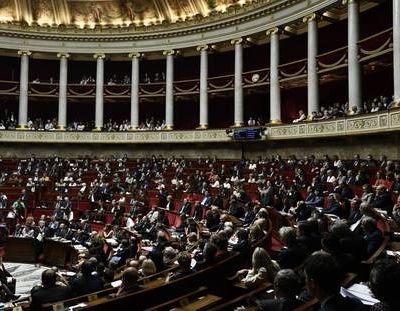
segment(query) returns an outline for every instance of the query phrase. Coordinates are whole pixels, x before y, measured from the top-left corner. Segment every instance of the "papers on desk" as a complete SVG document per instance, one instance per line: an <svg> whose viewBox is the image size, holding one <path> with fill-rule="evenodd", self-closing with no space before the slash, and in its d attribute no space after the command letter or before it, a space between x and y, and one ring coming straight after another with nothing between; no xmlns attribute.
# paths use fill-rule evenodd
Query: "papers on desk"
<svg viewBox="0 0 400 311"><path fill-rule="evenodd" d="M386 250L387 255L393 257L400 257L400 251L396 251Z"/></svg>
<svg viewBox="0 0 400 311"><path fill-rule="evenodd" d="M381 216L386 217L387 219L388 215L388 212L385 210L380 209L376 209L374 210L381 214Z"/></svg>
<svg viewBox="0 0 400 311"><path fill-rule="evenodd" d="M122 280L117 280L112 282L111 281L111 286L114 288L121 286L122 282Z"/></svg>
<svg viewBox="0 0 400 311"><path fill-rule="evenodd" d="M84 253L88 251L89 250L85 247L79 244L75 245L73 245L73 248L79 253Z"/></svg>
<svg viewBox="0 0 400 311"><path fill-rule="evenodd" d="M79 304L72 306L71 306L67 309L70 311L75 311L73 310L77 309L87 306L87 304L85 303L79 303Z"/></svg>
<svg viewBox="0 0 400 311"><path fill-rule="evenodd" d="M148 251L146 252L151 252L153 249L153 247L151 246L144 246L143 245L142 250Z"/></svg>
<svg viewBox="0 0 400 311"><path fill-rule="evenodd" d="M361 221L361 219L359 219L359 220L350 226L350 230L354 232L356 228L360 225Z"/></svg>
<svg viewBox="0 0 400 311"><path fill-rule="evenodd" d="M69 277L72 277L76 275L76 273L71 271L67 271L63 272L64 271L60 272L61 274L61 275Z"/></svg>
<svg viewBox="0 0 400 311"><path fill-rule="evenodd" d="M110 238L105 240L107 244L108 244L113 247L118 246L118 242L114 239Z"/></svg>
<svg viewBox="0 0 400 311"><path fill-rule="evenodd" d="M365 305L367 305L371 306L380 301L373 297L371 292L368 286L361 284L354 284L347 289L342 287L341 288L340 292L342 296L356 299L360 301Z"/></svg>

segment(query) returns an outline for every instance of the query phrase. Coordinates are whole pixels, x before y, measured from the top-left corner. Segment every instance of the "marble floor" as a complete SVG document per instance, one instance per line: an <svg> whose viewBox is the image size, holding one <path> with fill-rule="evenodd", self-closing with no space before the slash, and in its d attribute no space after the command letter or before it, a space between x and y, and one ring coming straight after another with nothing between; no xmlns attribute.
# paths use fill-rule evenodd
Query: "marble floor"
<svg viewBox="0 0 400 311"><path fill-rule="evenodd" d="M16 284L16 294L22 297L29 296L31 288L34 286L41 283L41 275L44 270L48 269L48 267L42 266L36 266L33 264L16 263L4 262L5 267L17 281Z"/></svg>

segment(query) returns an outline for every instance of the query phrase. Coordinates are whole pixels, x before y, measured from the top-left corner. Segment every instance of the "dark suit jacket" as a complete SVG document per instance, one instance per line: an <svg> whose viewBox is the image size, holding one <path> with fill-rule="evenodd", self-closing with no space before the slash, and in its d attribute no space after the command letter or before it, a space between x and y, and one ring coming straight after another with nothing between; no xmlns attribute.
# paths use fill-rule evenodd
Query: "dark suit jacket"
<svg viewBox="0 0 400 311"><path fill-rule="evenodd" d="M12 277L12 275L5 269L4 264L2 264L0 270L0 282L3 284L7 284L7 277Z"/></svg>
<svg viewBox="0 0 400 311"><path fill-rule="evenodd" d="M281 298L277 299L271 299L261 300L257 302L257 310L268 311L291 311L301 305L301 301L297 300L298 299L284 298Z"/></svg>
<svg viewBox="0 0 400 311"><path fill-rule="evenodd" d="M191 214L191 210L192 208L190 203L188 201L186 204L182 204L182 205L179 210L179 214L185 214L189 215Z"/></svg>
<svg viewBox="0 0 400 311"><path fill-rule="evenodd" d="M383 194L376 196L374 200L372 201L371 205L375 208L381 209L387 211L390 216L392 214L393 206L393 202L390 194L388 193L383 193Z"/></svg>
<svg viewBox="0 0 400 311"><path fill-rule="evenodd" d="M204 198L202 198L204 199L200 202L204 204L201 205L208 207L211 206L212 202L212 198L210 195Z"/></svg>
<svg viewBox="0 0 400 311"><path fill-rule="evenodd" d="M35 311L42 310L41 305L48 303L55 302L71 298L71 292L69 287L60 286L56 286L51 288L44 288L41 286L35 286L31 291L31 301L30 310Z"/></svg>
<svg viewBox="0 0 400 311"><path fill-rule="evenodd" d="M365 235L364 238L367 244L367 257L371 256L379 247L381 244L383 239L382 232L378 229L377 229L372 232L368 234Z"/></svg>
<svg viewBox="0 0 400 311"><path fill-rule="evenodd" d="M173 200L169 201L168 200L165 207L167 210L174 211L175 209L175 204Z"/></svg>
<svg viewBox="0 0 400 311"><path fill-rule="evenodd" d="M280 252L278 256L278 260L279 264L282 269L294 269L299 267L303 262L309 253L308 248L304 245L300 243L296 243L298 244L292 246L288 248L283 248Z"/></svg>
<svg viewBox="0 0 400 311"><path fill-rule="evenodd" d="M342 208L338 202L334 202L327 208L322 210L322 213L327 214L333 214L339 217L342 217L343 213L343 212Z"/></svg>
<svg viewBox="0 0 400 311"><path fill-rule="evenodd" d="M339 294L328 299L325 303L321 304L321 309L320 307L319 311L352 311L363 311L368 309L360 302L356 300L351 299L347 297L343 297Z"/></svg>
<svg viewBox="0 0 400 311"><path fill-rule="evenodd" d="M80 274L75 279L74 278L70 284L72 292L74 296L79 296L95 292L103 289L103 282L99 277L91 275L92 276L84 276Z"/></svg>

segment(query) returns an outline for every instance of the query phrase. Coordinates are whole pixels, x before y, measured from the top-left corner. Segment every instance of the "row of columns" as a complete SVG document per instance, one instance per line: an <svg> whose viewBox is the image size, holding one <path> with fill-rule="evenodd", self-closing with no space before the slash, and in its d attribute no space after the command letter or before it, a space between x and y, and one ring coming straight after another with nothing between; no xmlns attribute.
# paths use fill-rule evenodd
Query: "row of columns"
<svg viewBox="0 0 400 311"><path fill-rule="evenodd" d="M348 98L350 107L356 106L362 110L361 69L358 52L359 30L359 4L357 0L342 0L348 7L348 87L349 91ZM308 60L307 64L308 114L319 110L319 84L317 59L318 51L318 31L316 14L312 14L303 18L303 22L307 23L308 33ZM281 124L281 103L279 73L279 38L280 32L278 28L272 28L266 33L270 38L270 124ZM234 127L244 126L243 83L243 38L231 40L235 53L234 88ZM200 53L200 117L199 128L204 129L208 127L208 55L209 47L205 45L197 48ZM167 129L173 129L174 123L174 96L173 92L174 70L174 58L176 51L170 50L162 52L166 59L165 120ZM393 47L394 69L394 99L397 104L400 100L400 1L393 0ZM27 124L28 102L29 51L18 51L21 58L21 64L19 108L19 128L25 128ZM136 130L139 126L139 61L142 55L136 52L128 54L132 61L131 92L131 128ZM104 98L104 64L105 54L94 54L97 64L96 83L95 128L100 131L103 126ZM64 129L67 124L67 75L69 54L59 53L60 62L59 107L58 120L60 129Z"/></svg>

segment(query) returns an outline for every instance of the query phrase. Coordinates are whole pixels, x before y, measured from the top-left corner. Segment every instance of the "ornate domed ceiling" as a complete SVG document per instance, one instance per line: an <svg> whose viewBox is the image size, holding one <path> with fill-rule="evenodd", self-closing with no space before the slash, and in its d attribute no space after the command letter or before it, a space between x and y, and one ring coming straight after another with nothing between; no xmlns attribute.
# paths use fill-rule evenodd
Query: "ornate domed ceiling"
<svg viewBox="0 0 400 311"><path fill-rule="evenodd" d="M245 6L251 3L262 2L272 2L270 1L244 0L98 0L94 1L80 0L0 0L0 22L5 23L11 22L31 25L50 26L56 27L63 26L75 26L81 28L85 28L125 26L135 25L136 26L144 26L161 24L166 23L175 23L193 19L200 19L216 13L221 13Z"/></svg>

